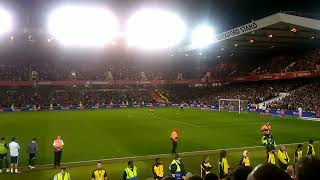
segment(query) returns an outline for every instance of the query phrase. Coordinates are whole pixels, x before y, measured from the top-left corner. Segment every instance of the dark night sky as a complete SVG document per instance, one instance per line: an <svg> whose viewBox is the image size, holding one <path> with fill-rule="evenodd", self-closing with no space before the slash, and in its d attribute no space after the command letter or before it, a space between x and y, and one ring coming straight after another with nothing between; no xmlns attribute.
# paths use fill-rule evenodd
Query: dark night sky
<svg viewBox="0 0 320 180"><path fill-rule="evenodd" d="M316 0L312 1L308 0L241 0L85 0L21 0L8 0L1 3L13 10L16 14L16 18L20 27L26 26L28 17L30 17L30 22L31 26L45 26L46 20L46 14L53 8L59 4L74 3L87 3L85 4L95 3L103 5L110 8L123 21L128 17L136 10L142 7L156 7L167 8L180 14L188 24L189 28L195 25L206 21L214 25L217 32L221 32L226 30L266 16L281 11L295 11L307 13L320 14L320 0Z"/></svg>

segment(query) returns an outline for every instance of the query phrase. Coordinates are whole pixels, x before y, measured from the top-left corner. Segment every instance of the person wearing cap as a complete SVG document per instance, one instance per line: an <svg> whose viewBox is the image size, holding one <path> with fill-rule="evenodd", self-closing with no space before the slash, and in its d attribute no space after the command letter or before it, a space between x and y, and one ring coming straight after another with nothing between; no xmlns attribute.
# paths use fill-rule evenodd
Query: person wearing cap
<svg viewBox="0 0 320 180"><path fill-rule="evenodd" d="M0 173L2 173L3 167L3 163L5 163L6 167L5 167L7 170L7 172L10 172L10 169L8 167L8 160L7 156L8 150L8 144L5 142L5 138L1 138L0 143Z"/></svg>
<svg viewBox="0 0 320 180"><path fill-rule="evenodd" d="M178 153L176 151L178 143L178 131L176 127L171 133L170 140L171 138L172 144L172 149L171 153L174 154Z"/></svg>
<svg viewBox="0 0 320 180"><path fill-rule="evenodd" d="M70 174L67 172L66 173L66 168L61 168L61 171L57 174L55 175L53 180L71 180Z"/></svg>
<svg viewBox="0 0 320 180"><path fill-rule="evenodd" d="M37 153L39 149L38 150L38 146L36 142L36 141L35 137L28 146L29 162L29 169L33 169L35 168L36 154Z"/></svg>
<svg viewBox="0 0 320 180"><path fill-rule="evenodd" d="M133 161L129 161L128 163L128 167L126 168L125 169L123 175L123 180L138 180L137 175L137 168L138 167L134 166Z"/></svg>
<svg viewBox="0 0 320 180"><path fill-rule="evenodd" d="M248 154L249 154L247 150L246 149L243 153L243 155L241 159L240 158L240 162L239 165L242 166L246 166L250 167L250 160L248 156Z"/></svg>
<svg viewBox="0 0 320 180"><path fill-rule="evenodd" d="M64 147L64 143L60 136L56 136L58 137L54 140L53 146L54 148L54 167L59 166L60 166L61 159L63 147Z"/></svg>

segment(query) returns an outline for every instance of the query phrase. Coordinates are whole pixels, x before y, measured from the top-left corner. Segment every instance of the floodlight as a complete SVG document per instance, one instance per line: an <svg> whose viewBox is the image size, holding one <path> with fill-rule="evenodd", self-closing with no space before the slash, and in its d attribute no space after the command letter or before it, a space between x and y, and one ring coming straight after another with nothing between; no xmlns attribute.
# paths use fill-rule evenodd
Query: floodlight
<svg viewBox="0 0 320 180"><path fill-rule="evenodd" d="M0 9L0 34L6 33L12 31L13 26L13 22L12 17L9 12L6 11L2 9Z"/></svg>
<svg viewBox="0 0 320 180"><path fill-rule="evenodd" d="M78 46L102 46L112 41L116 36L118 27L116 17L112 13L107 10L102 8L92 7L71 6L69 7L62 7L54 10L49 17L48 29L51 35L59 42L65 45Z"/></svg>
<svg viewBox="0 0 320 180"><path fill-rule="evenodd" d="M196 48L202 48L207 46L211 44L215 41L214 31L213 28L207 25L202 25L198 27L192 32L192 46Z"/></svg>
<svg viewBox="0 0 320 180"><path fill-rule="evenodd" d="M167 11L163 11L158 9L150 9L146 10L143 10L136 13L130 17L127 23L126 32L126 36L128 45L144 49L163 49L167 48L172 47L180 43L184 36L185 30L185 24L177 15Z"/></svg>

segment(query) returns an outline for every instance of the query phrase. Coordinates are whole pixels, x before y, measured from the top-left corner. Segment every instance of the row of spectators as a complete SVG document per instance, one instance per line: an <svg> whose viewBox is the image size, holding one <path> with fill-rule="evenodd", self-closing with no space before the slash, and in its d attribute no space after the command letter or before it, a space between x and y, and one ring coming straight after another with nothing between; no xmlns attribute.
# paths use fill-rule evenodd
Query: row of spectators
<svg viewBox="0 0 320 180"><path fill-rule="evenodd" d="M266 57L268 58L260 57L256 57L263 61L263 63L256 63L256 61L240 62L230 62L228 63L224 61L223 62L219 62L213 66L205 66L205 72L210 72L211 78L215 79L219 79L235 77L248 76L268 74L275 73L285 72L304 71L316 71L314 70L320 71L320 49L316 49L308 52L304 52L300 53L293 52L272 57Z"/></svg>
<svg viewBox="0 0 320 180"><path fill-rule="evenodd" d="M173 102L180 102L182 101L190 103L201 103L214 105L218 105L220 99L235 99L248 100L248 104L256 104L272 98L278 96L279 93L285 92L289 92L302 84L302 82L298 81L287 81L283 82L275 81L268 81L266 82L261 82L241 83L231 84L219 85L215 87L197 88L174 88L170 89L168 95Z"/></svg>
<svg viewBox="0 0 320 180"><path fill-rule="evenodd" d="M103 80L165 80L163 79L172 80L177 80L187 78L191 79L194 78L200 79L197 73L183 72L184 71L179 72L167 69L166 70L160 69L156 67L151 68L147 68L139 67L134 64L120 64L116 65L100 63L92 63L88 62L84 63L47 63L24 65L20 64L0 65L0 80L20 81L35 80Z"/></svg>
<svg viewBox="0 0 320 180"><path fill-rule="evenodd" d="M264 64L258 64L254 61L249 63L244 62L240 63L228 62L219 62L216 64L205 63L198 67L200 71L192 70L194 71L186 70L191 67L182 68L169 66L170 63L158 63L146 65L148 63L138 62L92 62L88 61L80 62L72 62L64 63L59 61L53 62L48 61L40 62L36 62L28 64L4 64L0 65L0 80L24 81L27 80L75 80L73 79L82 80L161 80L165 79L169 80L184 79L197 79L205 77L208 79L222 79L228 77L234 77L275 73L309 70L309 71L320 70L320 49L318 49L305 53L291 53L274 57L264 61Z"/></svg>
<svg viewBox="0 0 320 180"><path fill-rule="evenodd" d="M219 105L219 99L237 99L246 100L247 105L257 104L263 102L279 95L279 93L289 93L289 95L282 99L268 104L269 108L296 110L300 107L305 111L320 112L320 83L315 79L311 81L298 79L299 80L287 80L228 84L218 84L214 87L188 87L182 86L172 87L168 87L161 89L161 94L166 98L166 102L180 103L183 102L187 103ZM101 89L87 88L85 89L76 87L67 89L57 88L40 88L6 89L0 90L0 107L9 107L13 104L17 107L33 106L34 105L41 106L58 105L71 106L79 105L80 101L84 105L108 104L112 103L117 104L127 103L132 104L138 104L158 101L160 99L154 96L153 89L145 89L129 88L123 87L119 89Z"/></svg>
<svg viewBox="0 0 320 180"><path fill-rule="evenodd" d="M10 107L13 105L16 107L33 107L34 105L38 107L49 107L51 104L55 106L59 105L64 106L79 106L80 102L84 106L94 106L98 104L101 105L109 105L110 103L115 104L119 104L128 103L133 104L150 103L154 102L153 98L147 90L143 89L135 89L107 90L75 90L53 90L55 89L37 90L29 89L27 90L7 90L1 91L0 96L0 107Z"/></svg>
<svg viewBox="0 0 320 180"><path fill-rule="evenodd" d="M285 72L304 71L309 71L320 70L320 49L317 49L310 52L308 52L302 55L293 55L291 54L283 55L276 57L272 58L271 63L270 62L259 66L251 72L250 71L249 75L257 75L275 73Z"/></svg>
<svg viewBox="0 0 320 180"><path fill-rule="evenodd" d="M268 107L282 109L294 110L298 110L296 109L301 108L305 111L307 111L320 112L320 83L315 82L315 83L308 84L298 88L290 93L291 94L287 96L279 101L271 103Z"/></svg>

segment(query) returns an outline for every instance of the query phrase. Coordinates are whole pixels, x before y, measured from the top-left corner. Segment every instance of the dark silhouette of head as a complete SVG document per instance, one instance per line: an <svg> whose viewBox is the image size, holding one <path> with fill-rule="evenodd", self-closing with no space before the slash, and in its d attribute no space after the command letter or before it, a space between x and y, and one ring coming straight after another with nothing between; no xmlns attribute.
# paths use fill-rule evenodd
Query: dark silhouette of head
<svg viewBox="0 0 320 180"><path fill-rule="evenodd" d="M295 169L297 180L316 180L320 179L320 172L319 174L320 166L320 160L313 157L303 157L303 158L299 160L296 164Z"/></svg>
<svg viewBox="0 0 320 180"><path fill-rule="evenodd" d="M208 174L206 174L203 179L204 180L219 180L218 176L216 174L210 173Z"/></svg>
<svg viewBox="0 0 320 180"><path fill-rule="evenodd" d="M230 173L229 174L226 178L226 180L247 180L248 175L252 172L253 168L248 166L239 166L236 168Z"/></svg>
<svg viewBox="0 0 320 180"><path fill-rule="evenodd" d="M254 168L254 170L249 174L248 179L249 180L291 180L291 177L284 171L278 167L272 164L261 164Z"/></svg>

